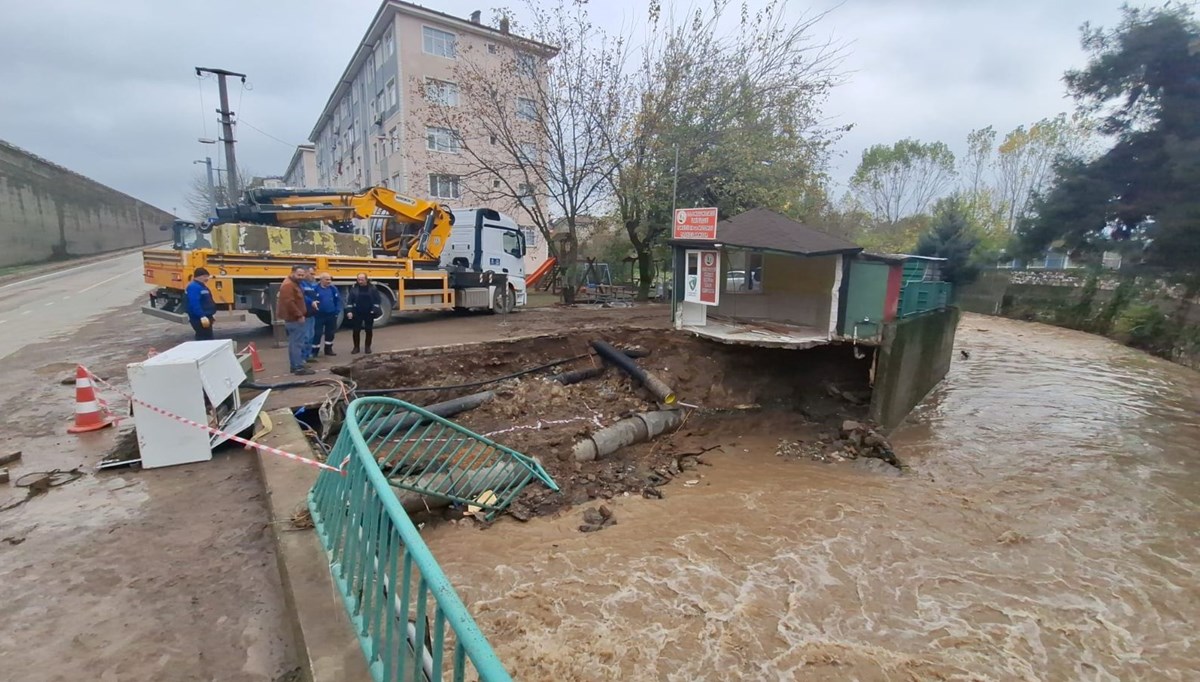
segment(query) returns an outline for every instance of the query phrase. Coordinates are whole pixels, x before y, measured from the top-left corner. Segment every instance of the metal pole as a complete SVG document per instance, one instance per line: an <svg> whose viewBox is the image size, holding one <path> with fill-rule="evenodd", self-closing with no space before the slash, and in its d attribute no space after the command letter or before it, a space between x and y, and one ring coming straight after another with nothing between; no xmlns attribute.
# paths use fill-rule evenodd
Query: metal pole
<svg viewBox="0 0 1200 682"><path fill-rule="evenodd" d="M217 201L216 192L213 175L213 170L211 158L206 156L205 160L207 179L207 185L210 202L210 215L215 218L216 214Z"/></svg>
<svg viewBox="0 0 1200 682"><path fill-rule="evenodd" d="M239 76L244 84L246 78L245 74L238 73L225 70L202 67L196 67L195 71L198 76L206 72L217 75L221 108L216 111L221 115L220 121L222 128L225 148L228 194L232 201L238 197L238 186L237 169L234 146L235 142L233 131L233 113L229 107L226 76Z"/></svg>
<svg viewBox="0 0 1200 682"><path fill-rule="evenodd" d="M679 149L678 145L675 145L675 156L673 174L674 175L673 182L672 211L670 219L674 222L675 216L677 191L678 183L679 155Z"/></svg>

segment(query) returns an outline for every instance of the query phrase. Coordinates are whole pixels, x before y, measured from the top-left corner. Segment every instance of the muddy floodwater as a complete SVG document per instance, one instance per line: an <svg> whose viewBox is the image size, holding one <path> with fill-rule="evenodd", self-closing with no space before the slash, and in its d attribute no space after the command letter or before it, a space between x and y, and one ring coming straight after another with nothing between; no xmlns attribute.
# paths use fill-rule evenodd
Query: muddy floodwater
<svg viewBox="0 0 1200 682"><path fill-rule="evenodd" d="M958 346L971 356L957 355L947 380L892 438L897 453L911 468L903 478L887 477L846 464L787 461L774 456L779 434L713 434L712 466L664 488L665 499L618 498L611 504L619 523L596 533L579 533L580 509L522 524L508 519L485 531L448 524L427 530L430 545L514 677L523 680L927 680L1194 680L1200 678L1200 375L1089 335L968 314L960 325Z"/></svg>

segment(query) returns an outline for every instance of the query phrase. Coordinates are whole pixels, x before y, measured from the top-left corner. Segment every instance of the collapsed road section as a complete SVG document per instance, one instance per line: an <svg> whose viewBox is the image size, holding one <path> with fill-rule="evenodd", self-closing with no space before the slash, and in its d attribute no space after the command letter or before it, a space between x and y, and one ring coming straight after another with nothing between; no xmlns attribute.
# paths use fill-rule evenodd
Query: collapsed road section
<svg viewBox="0 0 1200 682"><path fill-rule="evenodd" d="M857 357L852 346L835 344L802 351L725 345L662 330L615 328L607 331L546 335L498 343L458 345L403 353L381 353L334 370L357 385L359 395L389 395L430 410L496 442L536 459L561 490L530 485L513 501L506 513L521 520L624 494L662 497L664 484L701 464L713 433L779 433L779 437L807 444L805 451L818 461L852 458L858 454L891 459L890 447L856 449L840 428L846 420L864 422L870 400L870 359ZM461 518L464 510L437 504L429 513Z"/></svg>

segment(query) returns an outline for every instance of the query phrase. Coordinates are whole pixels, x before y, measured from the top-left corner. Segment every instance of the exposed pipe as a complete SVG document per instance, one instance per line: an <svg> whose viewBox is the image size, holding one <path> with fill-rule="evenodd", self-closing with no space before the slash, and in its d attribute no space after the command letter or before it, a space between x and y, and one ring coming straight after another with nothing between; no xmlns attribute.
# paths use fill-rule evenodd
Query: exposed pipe
<svg viewBox="0 0 1200 682"><path fill-rule="evenodd" d="M639 414L619 421L594 433L574 445L572 455L575 461L582 462L592 461L609 455L626 446L650 440L670 429L677 427L682 423L684 412L680 410L663 410Z"/></svg>
<svg viewBox="0 0 1200 682"><path fill-rule="evenodd" d="M622 352L604 341L594 340L589 343L600 356L643 384L659 401L666 405L675 404L676 396L672 389L660 379L640 367Z"/></svg>
<svg viewBox="0 0 1200 682"><path fill-rule="evenodd" d="M603 366L591 367L560 373L549 378L551 380L563 385L568 385L578 383L591 378L597 377L604 373L607 367Z"/></svg>
<svg viewBox="0 0 1200 682"><path fill-rule="evenodd" d="M495 398L495 393L491 391L486 391L426 406L422 409L441 417L449 417L480 406ZM398 431L420 423L425 420L419 415L410 413L395 415L380 422L367 422L360 427L375 433L382 433L386 431Z"/></svg>

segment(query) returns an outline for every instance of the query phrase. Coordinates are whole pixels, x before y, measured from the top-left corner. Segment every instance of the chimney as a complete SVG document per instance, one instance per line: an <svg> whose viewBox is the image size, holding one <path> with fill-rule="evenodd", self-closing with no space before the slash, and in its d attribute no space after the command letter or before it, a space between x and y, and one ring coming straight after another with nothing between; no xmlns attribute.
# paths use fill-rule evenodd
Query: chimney
<svg viewBox="0 0 1200 682"><path fill-rule="evenodd" d="M472 23L479 24L481 23L481 10L477 10L472 12L470 16L470 20Z"/></svg>
<svg viewBox="0 0 1200 682"><path fill-rule="evenodd" d="M508 34L510 29L510 25L509 20L507 16L503 16L500 20L499 24L499 28L500 32L504 34Z"/></svg>

